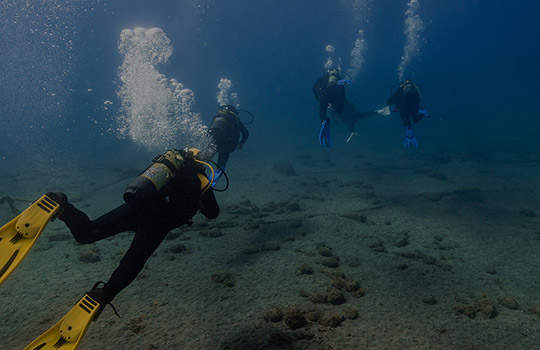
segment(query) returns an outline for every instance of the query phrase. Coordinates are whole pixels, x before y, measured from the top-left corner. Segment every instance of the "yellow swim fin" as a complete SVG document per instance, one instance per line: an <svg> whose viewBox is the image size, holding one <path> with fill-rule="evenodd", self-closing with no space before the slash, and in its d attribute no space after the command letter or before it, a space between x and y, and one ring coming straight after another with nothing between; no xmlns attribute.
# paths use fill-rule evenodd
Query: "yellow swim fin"
<svg viewBox="0 0 540 350"><path fill-rule="evenodd" d="M86 293L77 303L61 320L26 347L23 350L73 350L77 348L92 321L101 308L101 305Z"/></svg>
<svg viewBox="0 0 540 350"><path fill-rule="evenodd" d="M39 236L50 221L56 214L61 206L46 195L44 195L32 204L23 212L8 223L0 228L0 284L4 282L7 278L23 260Z"/></svg>

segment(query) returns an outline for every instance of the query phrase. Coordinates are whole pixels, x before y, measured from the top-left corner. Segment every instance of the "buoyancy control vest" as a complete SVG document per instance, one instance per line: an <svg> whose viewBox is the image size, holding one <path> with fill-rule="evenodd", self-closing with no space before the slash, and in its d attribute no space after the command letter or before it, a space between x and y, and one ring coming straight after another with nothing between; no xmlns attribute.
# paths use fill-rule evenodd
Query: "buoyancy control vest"
<svg viewBox="0 0 540 350"><path fill-rule="evenodd" d="M416 84L409 80L405 80L401 86L401 87L403 94L404 95L411 94L411 93L420 95L420 91Z"/></svg>
<svg viewBox="0 0 540 350"><path fill-rule="evenodd" d="M204 165L208 165L197 159L200 150L193 148L180 150L169 150L163 154L155 157L150 165L137 177L127 186L123 196L125 202L132 208L144 210L155 204L160 199L160 195L162 191L171 180L179 175L181 171L186 171L196 173L201 183L201 195L210 188L210 182L204 174Z"/></svg>
<svg viewBox="0 0 540 350"><path fill-rule="evenodd" d="M339 80L340 76L339 75L339 71L337 70L331 70L329 73L328 85L332 83L336 85Z"/></svg>

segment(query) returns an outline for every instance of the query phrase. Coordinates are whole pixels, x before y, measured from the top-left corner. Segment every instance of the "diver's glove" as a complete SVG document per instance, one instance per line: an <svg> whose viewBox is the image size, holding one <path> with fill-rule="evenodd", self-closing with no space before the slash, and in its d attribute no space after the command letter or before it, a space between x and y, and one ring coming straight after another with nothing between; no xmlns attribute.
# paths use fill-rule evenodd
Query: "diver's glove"
<svg viewBox="0 0 540 350"><path fill-rule="evenodd" d="M211 184L212 189L213 188L214 188L220 178L223 174L223 171L220 169L216 169L214 172L214 177L213 181L212 181L212 177L210 173L208 180L213 182ZM225 169L223 166L223 170Z"/></svg>
<svg viewBox="0 0 540 350"><path fill-rule="evenodd" d="M325 119L322 124L319 135L319 142L322 147L332 148L332 144L330 136L330 121L329 119Z"/></svg>
<svg viewBox="0 0 540 350"><path fill-rule="evenodd" d="M421 116L423 118L429 118L430 116L430 115L427 111L427 110L423 108L419 108L417 114L417 116Z"/></svg>
<svg viewBox="0 0 540 350"><path fill-rule="evenodd" d="M352 84L352 80L348 79L340 79L342 80L338 80L337 83L339 85L350 85Z"/></svg>
<svg viewBox="0 0 540 350"><path fill-rule="evenodd" d="M390 115L390 110L389 106L386 106L382 108L375 111L377 113L380 115L386 116Z"/></svg>
<svg viewBox="0 0 540 350"><path fill-rule="evenodd" d="M416 148L418 147L417 143L412 127L406 127L405 135L404 146L406 148L412 147Z"/></svg>

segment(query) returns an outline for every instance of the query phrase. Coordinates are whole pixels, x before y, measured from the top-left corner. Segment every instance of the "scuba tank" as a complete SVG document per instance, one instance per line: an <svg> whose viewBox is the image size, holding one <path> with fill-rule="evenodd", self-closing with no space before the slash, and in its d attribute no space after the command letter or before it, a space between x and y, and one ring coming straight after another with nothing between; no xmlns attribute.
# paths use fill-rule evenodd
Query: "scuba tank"
<svg viewBox="0 0 540 350"><path fill-rule="evenodd" d="M197 149L192 148L183 150L169 150L163 154L155 157L150 165L136 178L127 186L123 196L125 202L131 207L137 209L146 209L157 204L160 199L160 191L175 177L179 175L180 171L191 168L191 171L195 171L201 183L201 195L210 188L210 184L206 176L204 176L204 167L198 163L207 164L196 159L200 151Z"/></svg>
<svg viewBox="0 0 540 350"><path fill-rule="evenodd" d="M328 84L333 83L337 83L340 77L339 76L339 71L334 69L334 70L329 71L329 75Z"/></svg>
<svg viewBox="0 0 540 350"><path fill-rule="evenodd" d="M409 93L417 93L420 97L421 91L417 85L417 84L408 79L403 82L400 87L401 88L404 95L408 94Z"/></svg>
<svg viewBox="0 0 540 350"><path fill-rule="evenodd" d="M234 127L236 123L240 122L238 117L238 113L236 109L233 105L222 105L218 111L212 121L211 128L215 128L226 129L232 127Z"/></svg>

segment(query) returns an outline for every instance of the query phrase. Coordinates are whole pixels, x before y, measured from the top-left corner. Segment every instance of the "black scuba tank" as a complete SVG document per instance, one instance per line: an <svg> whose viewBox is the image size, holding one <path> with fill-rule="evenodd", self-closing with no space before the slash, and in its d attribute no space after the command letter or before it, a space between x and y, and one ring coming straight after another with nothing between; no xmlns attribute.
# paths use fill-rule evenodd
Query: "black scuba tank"
<svg viewBox="0 0 540 350"><path fill-rule="evenodd" d="M123 196L125 202L131 207L137 209L146 209L156 204L159 199L159 193L178 173L183 166L185 166L186 158L185 152L178 150L168 150L167 152L154 158L151 165L147 168L127 186Z"/></svg>

